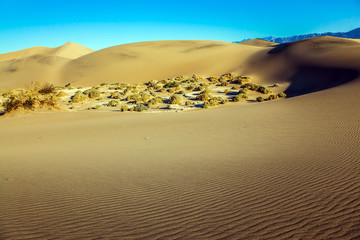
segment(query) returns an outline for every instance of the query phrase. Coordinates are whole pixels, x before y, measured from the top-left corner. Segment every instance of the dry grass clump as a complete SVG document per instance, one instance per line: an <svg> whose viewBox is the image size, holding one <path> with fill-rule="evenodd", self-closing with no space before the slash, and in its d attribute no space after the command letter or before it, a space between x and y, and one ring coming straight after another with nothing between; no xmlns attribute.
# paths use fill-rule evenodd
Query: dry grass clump
<svg viewBox="0 0 360 240"><path fill-rule="evenodd" d="M69 95L63 91L61 91L55 96L60 97L64 97Z"/></svg>
<svg viewBox="0 0 360 240"><path fill-rule="evenodd" d="M194 104L190 101L186 101L185 104L185 106L192 106Z"/></svg>
<svg viewBox="0 0 360 240"><path fill-rule="evenodd" d="M15 111L20 109L29 110L33 110L36 108L50 107L51 109L57 105L57 100L58 100L54 94L47 93L43 93L39 94L39 90L35 88L27 90L19 91L10 91L2 94L8 99L3 100L2 107L4 108L4 112L7 113Z"/></svg>
<svg viewBox="0 0 360 240"><path fill-rule="evenodd" d="M224 74L220 77L224 78L231 79L235 77L235 74L231 72L230 73Z"/></svg>
<svg viewBox="0 0 360 240"><path fill-rule="evenodd" d="M198 95L196 97L197 100L203 101L207 101L213 98L208 91L204 90L206 91L203 91Z"/></svg>
<svg viewBox="0 0 360 240"><path fill-rule="evenodd" d="M120 108L120 112L125 112L129 110L129 107L126 105L122 105Z"/></svg>
<svg viewBox="0 0 360 240"><path fill-rule="evenodd" d="M114 107L118 106L119 102L115 100L112 100L108 102L107 106L112 107Z"/></svg>
<svg viewBox="0 0 360 240"><path fill-rule="evenodd" d="M267 101L272 100L278 99L278 95L272 94L265 100L269 100Z"/></svg>
<svg viewBox="0 0 360 240"><path fill-rule="evenodd" d="M243 88L239 90L238 94L246 94L248 90L247 88Z"/></svg>
<svg viewBox="0 0 360 240"><path fill-rule="evenodd" d="M288 96L284 93L282 91L280 94L279 92L277 96L280 98L284 98Z"/></svg>
<svg viewBox="0 0 360 240"><path fill-rule="evenodd" d="M260 86L258 90L257 91L264 94L268 94L272 92L270 89L264 86Z"/></svg>
<svg viewBox="0 0 360 240"><path fill-rule="evenodd" d="M77 91L74 96L71 97L71 101L74 103L79 103L84 101L88 99L89 98L80 91Z"/></svg>
<svg viewBox="0 0 360 240"><path fill-rule="evenodd" d="M43 94L48 94L55 93L56 91L56 89L54 85L52 84L46 83L42 86L40 86L40 90L39 88L38 93Z"/></svg>
<svg viewBox="0 0 360 240"><path fill-rule="evenodd" d="M196 81L197 81L204 79L200 76L199 75L193 74L192 79Z"/></svg>
<svg viewBox="0 0 360 240"><path fill-rule="evenodd" d="M155 105L163 103L163 99L161 97L157 96L158 97L155 97L151 99L147 102L148 107L155 106Z"/></svg>
<svg viewBox="0 0 360 240"><path fill-rule="evenodd" d="M243 99L248 99L248 96L244 94L239 94L235 96L231 99L235 102L238 102L242 100Z"/></svg>
<svg viewBox="0 0 360 240"><path fill-rule="evenodd" d="M121 99L122 97L122 96L119 92L115 91L117 92L112 92L109 97L109 98L114 99Z"/></svg>
<svg viewBox="0 0 360 240"><path fill-rule="evenodd" d="M210 107L210 103L207 101L205 101L202 106L202 108L206 109Z"/></svg>
<svg viewBox="0 0 360 240"><path fill-rule="evenodd" d="M82 92L90 98L96 98L100 97L100 91L94 88L90 88L92 89L84 90L86 91Z"/></svg>
<svg viewBox="0 0 360 240"><path fill-rule="evenodd" d="M244 88L255 91L265 94L268 94L272 92L269 88L265 87L265 86L254 83L247 83L243 85L243 89Z"/></svg>
<svg viewBox="0 0 360 240"><path fill-rule="evenodd" d="M263 97L259 96L261 97L257 97L256 100L259 102L264 102L265 101Z"/></svg>
<svg viewBox="0 0 360 240"><path fill-rule="evenodd" d="M148 107L147 107L143 104L138 104L132 108L134 112L135 111L139 112L146 111L148 110Z"/></svg>
<svg viewBox="0 0 360 240"><path fill-rule="evenodd" d="M139 94L135 94L127 96L126 101L136 101L141 98L141 95Z"/></svg>
<svg viewBox="0 0 360 240"><path fill-rule="evenodd" d="M163 87L166 88L170 88L179 87L180 83L176 81L174 81L166 83Z"/></svg>
<svg viewBox="0 0 360 240"><path fill-rule="evenodd" d="M217 77L209 77L208 80L212 83L218 83L219 78Z"/></svg>
<svg viewBox="0 0 360 240"><path fill-rule="evenodd" d="M171 96L169 100L169 103L172 104L180 104L183 100L183 98L179 95L175 94Z"/></svg>

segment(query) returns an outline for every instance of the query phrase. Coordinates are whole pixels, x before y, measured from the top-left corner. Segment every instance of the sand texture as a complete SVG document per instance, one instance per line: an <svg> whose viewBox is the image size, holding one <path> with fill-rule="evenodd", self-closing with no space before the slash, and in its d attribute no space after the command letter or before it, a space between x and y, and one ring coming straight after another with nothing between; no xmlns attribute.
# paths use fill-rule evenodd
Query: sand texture
<svg viewBox="0 0 360 240"><path fill-rule="evenodd" d="M115 81L117 75L134 83L149 75L143 82L164 77L196 73L211 76L233 71L239 74L248 74L262 84L282 83L289 98L262 103L233 104L200 111L152 113L87 111L69 112L59 111L5 115L0 118L0 150L0 239L358 239L360 235L360 77L360 42L330 37L321 37L273 47L203 41L180 41L137 43L100 50L66 62L56 72L59 82L65 82L62 77L83 85L94 86L103 75L102 82ZM1 86L11 86L14 79L1 78Z"/></svg>

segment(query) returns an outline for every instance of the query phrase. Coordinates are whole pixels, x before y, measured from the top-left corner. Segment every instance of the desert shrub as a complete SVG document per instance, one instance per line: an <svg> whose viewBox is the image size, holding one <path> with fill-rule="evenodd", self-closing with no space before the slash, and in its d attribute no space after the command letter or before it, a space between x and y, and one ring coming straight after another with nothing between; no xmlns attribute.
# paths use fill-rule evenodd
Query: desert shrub
<svg viewBox="0 0 360 240"><path fill-rule="evenodd" d="M288 96L284 93L282 91L280 94L279 92L277 96L280 98L284 98Z"/></svg>
<svg viewBox="0 0 360 240"><path fill-rule="evenodd" d="M273 100L278 99L278 95L271 94L267 99L268 100Z"/></svg>
<svg viewBox="0 0 360 240"><path fill-rule="evenodd" d="M118 92L112 92L109 97L109 98L114 99L121 99L122 97L122 95Z"/></svg>
<svg viewBox="0 0 360 240"><path fill-rule="evenodd" d="M230 79L235 77L235 74L233 72L229 72L231 73L223 74L221 77Z"/></svg>
<svg viewBox="0 0 360 240"><path fill-rule="evenodd" d="M179 95L175 94L171 96L169 100L169 103L172 104L180 104L183 100L183 98Z"/></svg>
<svg viewBox="0 0 360 240"><path fill-rule="evenodd" d="M209 77L208 80L213 83L217 83L219 79L218 77Z"/></svg>
<svg viewBox="0 0 360 240"><path fill-rule="evenodd" d="M248 90L247 88L241 88L238 93L239 94L246 94Z"/></svg>
<svg viewBox="0 0 360 240"><path fill-rule="evenodd" d="M248 99L248 96L244 94L239 94L235 96L231 99L235 102L238 102L242 100L243 99Z"/></svg>
<svg viewBox="0 0 360 240"><path fill-rule="evenodd" d="M77 91L74 96L71 97L71 101L74 103L79 103L84 101L88 99L89 98L80 91Z"/></svg>
<svg viewBox="0 0 360 240"><path fill-rule="evenodd" d="M185 91L183 90L181 90L177 92L177 94L181 94L181 95L185 93Z"/></svg>
<svg viewBox="0 0 360 240"><path fill-rule="evenodd" d="M204 78L202 78L202 77L195 74L193 74L192 79L196 81L198 81Z"/></svg>
<svg viewBox="0 0 360 240"><path fill-rule="evenodd" d="M207 101L213 98L209 93L208 91L202 91L198 96L197 94L196 99L202 101Z"/></svg>
<svg viewBox="0 0 360 240"><path fill-rule="evenodd" d="M278 83L274 83L276 84L272 85L272 87L278 87L280 85Z"/></svg>
<svg viewBox="0 0 360 240"><path fill-rule="evenodd" d="M223 81L220 81L220 86L228 86L229 84L229 82L225 81L221 80Z"/></svg>
<svg viewBox="0 0 360 240"><path fill-rule="evenodd" d="M214 100L218 102L222 102L223 100L223 98L221 97L213 97L213 101Z"/></svg>
<svg viewBox="0 0 360 240"><path fill-rule="evenodd" d="M125 112L129 110L129 107L126 105L122 105L120 108L120 112Z"/></svg>
<svg viewBox="0 0 360 240"><path fill-rule="evenodd" d="M90 88L92 89L85 90L84 93L86 95L90 98L95 98L100 97L100 91L94 88Z"/></svg>
<svg viewBox="0 0 360 240"><path fill-rule="evenodd" d="M154 91L150 91L150 95L154 97L158 96L157 95Z"/></svg>
<svg viewBox="0 0 360 240"><path fill-rule="evenodd" d="M243 88L246 88L250 90L257 91L260 87L260 85L259 84L251 83L247 83L243 85Z"/></svg>
<svg viewBox="0 0 360 240"><path fill-rule="evenodd" d="M225 104L229 103L229 100L225 99L221 101L221 104Z"/></svg>
<svg viewBox="0 0 360 240"><path fill-rule="evenodd" d="M148 106L147 108L144 104L137 104L137 105L133 107L133 110L138 112L147 111L148 110Z"/></svg>
<svg viewBox="0 0 360 240"><path fill-rule="evenodd" d="M39 95L38 92L33 89L28 90L30 91L19 92L21 93L9 92L7 95L8 98L4 101L3 100L2 107L4 108L4 112L7 113L18 110L18 109L33 110L37 107L55 107L58 99L54 95L50 94L43 95Z"/></svg>
<svg viewBox="0 0 360 240"><path fill-rule="evenodd" d="M210 103L207 101L205 101L202 106L202 108L206 109L210 107Z"/></svg>
<svg viewBox="0 0 360 240"><path fill-rule="evenodd" d="M174 78L174 80L179 81L183 80L186 78L183 76L178 76Z"/></svg>
<svg viewBox="0 0 360 240"><path fill-rule="evenodd" d="M272 92L270 89L264 86L260 86L258 90L257 91L264 94L268 94Z"/></svg>
<svg viewBox="0 0 360 240"><path fill-rule="evenodd" d="M186 101L185 104L186 106L190 106L193 105L191 101Z"/></svg>
<svg viewBox="0 0 360 240"><path fill-rule="evenodd" d="M208 101L211 107L215 106L219 104L218 101L213 100L215 99L211 99Z"/></svg>
<svg viewBox="0 0 360 240"><path fill-rule="evenodd" d="M61 97L68 96L68 94L63 91L60 91L57 95L57 97Z"/></svg>
<svg viewBox="0 0 360 240"><path fill-rule="evenodd" d="M231 90L227 89L225 90L224 91L225 95L226 94L230 93L230 91Z"/></svg>
<svg viewBox="0 0 360 240"><path fill-rule="evenodd" d="M163 92L163 93L167 91L165 90L167 89L163 88L159 91L162 92Z"/></svg>
<svg viewBox="0 0 360 240"><path fill-rule="evenodd" d="M132 101L132 100L136 101L141 98L141 95L139 94L135 94L127 96L126 101Z"/></svg>
<svg viewBox="0 0 360 240"><path fill-rule="evenodd" d="M107 106L112 107L114 107L118 105L119 103L119 102L115 100L112 100L108 102Z"/></svg>
<svg viewBox="0 0 360 240"><path fill-rule="evenodd" d="M42 85L38 91L38 93L43 94L48 94L55 93L56 91L56 89L54 85L53 84L45 83L43 86Z"/></svg>
<svg viewBox="0 0 360 240"><path fill-rule="evenodd" d="M144 103L146 103L149 99L150 101L151 95L149 94L142 94L139 100Z"/></svg>
<svg viewBox="0 0 360 240"><path fill-rule="evenodd" d="M69 83L65 85L65 88L67 88L71 87L71 83Z"/></svg>
<svg viewBox="0 0 360 240"><path fill-rule="evenodd" d="M154 80L152 80L147 83L145 84L149 87L155 87L157 84L158 83Z"/></svg>
<svg viewBox="0 0 360 240"><path fill-rule="evenodd" d="M159 104L163 103L163 99L161 97L157 96L158 97L155 97L149 100L147 103L149 107L154 106L158 104Z"/></svg>
<svg viewBox="0 0 360 240"><path fill-rule="evenodd" d="M181 84L180 83L176 81L171 81L173 82L169 82L164 85L164 88L170 88L177 87Z"/></svg>
<svg viewBox="0 0 360 240"><path fill-rule="evenodd" d="M198 86L194 88L194 91L204 91L206 88L203 86Z"/></svg>
<svg viewBox="0 0 360 240"><path fill-rule="evenodd" d="M257 97L256 100L259 102L264 102L265 101L263 97L259 96L261 97Z"/></svg>
<svg viewBox="0 0 360 240"><path fill-rule="evenodd" d="M166 90L168 91L166 92L173 93L176 91L174 89L170 88Z"/></svg>

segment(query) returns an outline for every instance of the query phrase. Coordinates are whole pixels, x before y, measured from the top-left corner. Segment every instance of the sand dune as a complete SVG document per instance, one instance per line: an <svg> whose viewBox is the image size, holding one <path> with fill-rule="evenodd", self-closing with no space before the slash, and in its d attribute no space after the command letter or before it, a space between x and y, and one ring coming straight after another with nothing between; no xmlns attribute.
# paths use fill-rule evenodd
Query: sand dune
<svg viewBox="0 0 360 240"><path fill-rule="evenodd" d="M284 100L261 103L232 105L201 111L153 114L145 113L93 112L54 112L0 117L1 140L0 175L0 239L94 239L98 238L115 239L356 239L360 237L360 147L360 111L359 42L327 37L295 42L273 48L203 41L197 42L178 41L139 43L113 47L92 53L69 62L61 70L70 80L85 84L85 77L78 77L89 72L89 85L98 82L100 75L94 69L101 70L104 77L109 76L108 82L123 69L122 76L134 82L138 81L132 74L139 76L146 73L159 78L166 73L171 75L193 73L197 65L200 74L212 75L219 71L236 71L250 74L263 83L288 83L287 91L292 97ZM156 65L163 71L156 72Z"/></svg>
<svg viewBox="0 0 360 240"><path fill-rule="evenodd" d="M249 40L242 42L239 43L239 44L255 46L264 47L273 47L279 44L273 42L261 39L251 39L253 40Z"/></svg>
<svg viewBox="0 0 360 240"><path fill-rule="evenodd" d="M48 82L56 84L62 83L61 79L59 79L59 71L64 65L72 59L91 53L93 50L83 46L69 42L57 48L39 47L35 47L4 54L0 54L0 88L5 89L11 89L24 87L32 82L39 82L41 83Z"/></svg>

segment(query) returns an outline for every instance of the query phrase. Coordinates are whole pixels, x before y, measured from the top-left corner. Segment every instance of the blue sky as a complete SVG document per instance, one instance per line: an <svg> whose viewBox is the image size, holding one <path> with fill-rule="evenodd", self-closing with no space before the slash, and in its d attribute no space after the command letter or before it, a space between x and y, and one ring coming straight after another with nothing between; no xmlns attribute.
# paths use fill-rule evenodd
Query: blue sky
<svg viewBox="0 0 360 240"><path fill-rule="evenodd" d="M139 0L127 1L104 0L98 1L90 0L0 0L0 53L8 52L34 46L44 46L55 47L70 41L98 50L106 47L133 42L159 40L176 40L185 39L234 41L243 39L270 36L282 36L331 31L346 31L360 27L360 0L328 1L311 1L307 0L297 1L226 0L218 1L189 0L175 1L143 1Z"/></svg>

